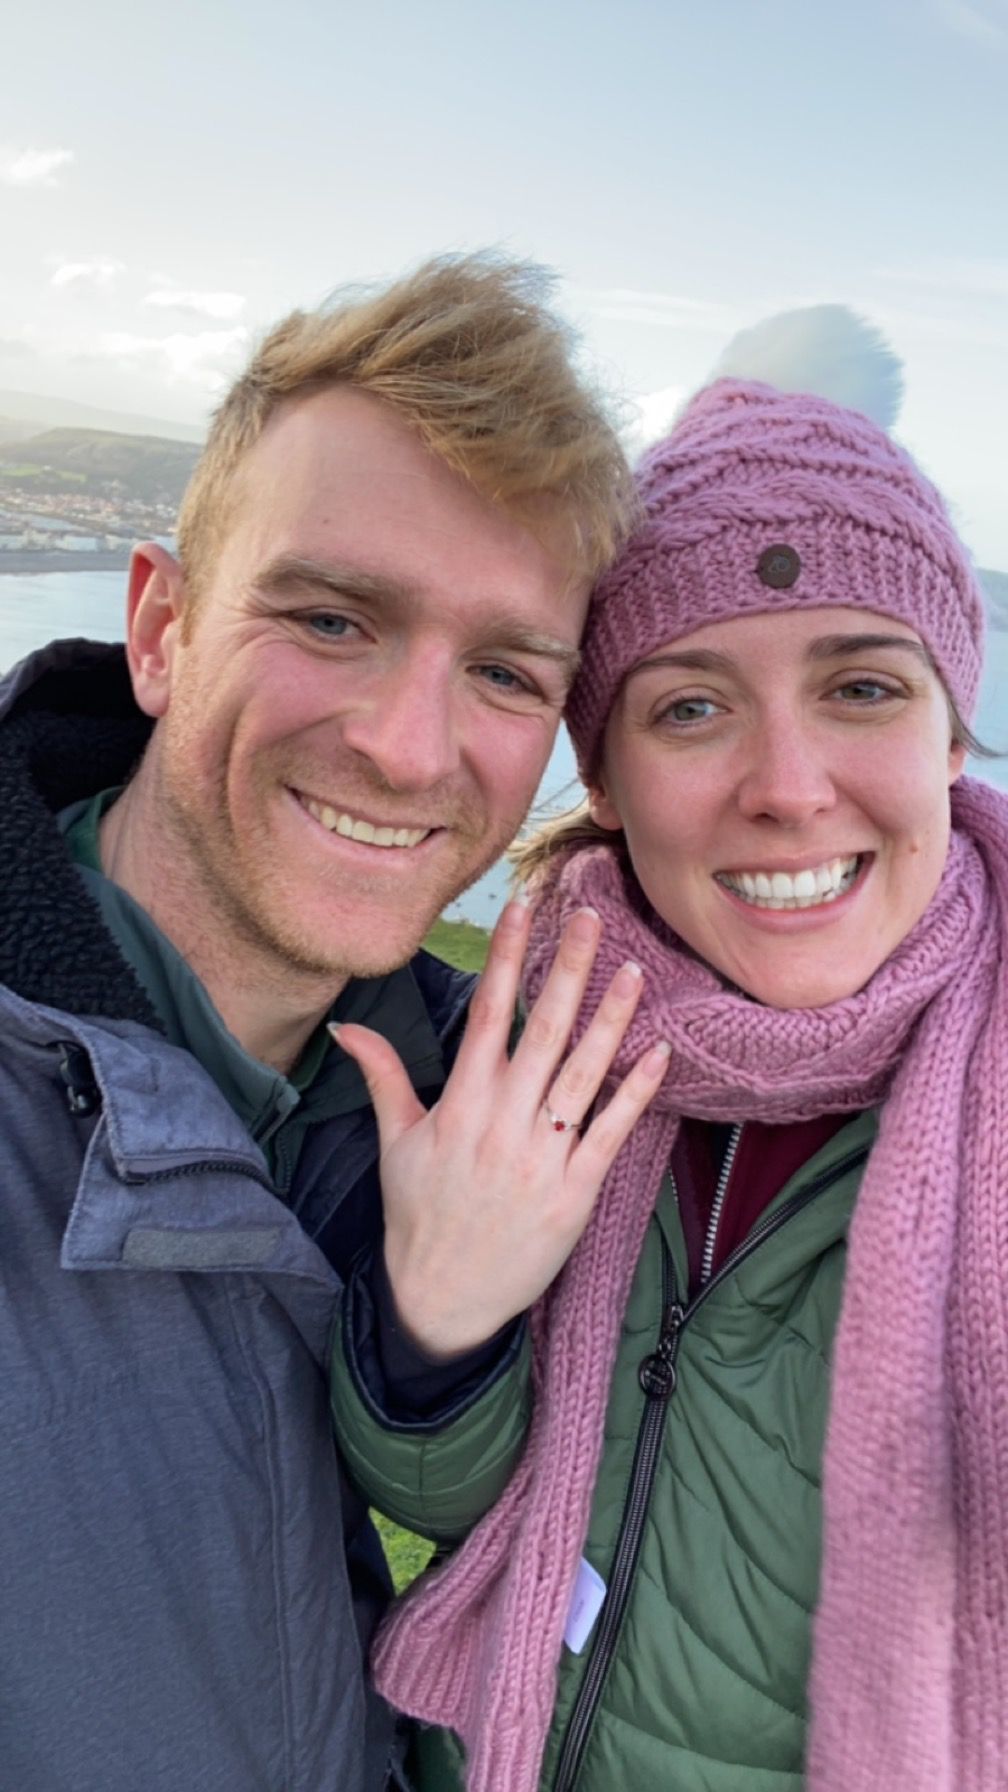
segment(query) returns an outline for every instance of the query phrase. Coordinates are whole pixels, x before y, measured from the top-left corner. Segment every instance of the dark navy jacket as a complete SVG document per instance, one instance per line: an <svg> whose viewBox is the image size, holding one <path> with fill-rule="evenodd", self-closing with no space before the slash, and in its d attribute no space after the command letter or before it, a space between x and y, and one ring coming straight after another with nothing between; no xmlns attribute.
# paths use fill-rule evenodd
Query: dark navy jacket
<svg viewBox="0 0 1008 1792"><path fill-rule="evenodd" d="M54 810L123 778L143 748L148 725L133 706L120 650L65 642L32 657L0 684L0 1631L0 1788L31 1792L378 1792L388 1751L390 1716L364 1688L362 1654L388 1588L365 1510L343 1476L330 1436L324 1369L335 1301L352 1259L380 1230L375 1121L365 1103L309 1132L286 1201L275 1195L263 1156L196 1060L165 1041L145 996L86 894L52 818ZM471 982L423 954L388 983L390 999L425 1009L434 1038L423 1093L436 1096L438 1046L449 1061Z"/></svg>

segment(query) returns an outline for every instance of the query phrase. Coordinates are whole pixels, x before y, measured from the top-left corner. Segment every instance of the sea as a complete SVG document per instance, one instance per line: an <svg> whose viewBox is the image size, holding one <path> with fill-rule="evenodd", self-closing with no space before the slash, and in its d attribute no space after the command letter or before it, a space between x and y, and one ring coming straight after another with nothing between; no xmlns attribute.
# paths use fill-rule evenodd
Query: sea
<svg viewBox="0 0 1008 1792"><path fill-rule="evenodd" d="M49 640L76 636L109 641L122 640L126 577L125 572L90 571L84 569L40 574L0 574L0 673ZM969 771L1008 791L1008 631L989 629L986 665L976 728L979 739L1005 753L1005 758L970 763ZM536 810L545 815L575 804L580 794L570 742L562 730L536 797ZM507 896L507 872L498 865L446 910L447 919L466 919L482 926L492 926Z"/></svg>

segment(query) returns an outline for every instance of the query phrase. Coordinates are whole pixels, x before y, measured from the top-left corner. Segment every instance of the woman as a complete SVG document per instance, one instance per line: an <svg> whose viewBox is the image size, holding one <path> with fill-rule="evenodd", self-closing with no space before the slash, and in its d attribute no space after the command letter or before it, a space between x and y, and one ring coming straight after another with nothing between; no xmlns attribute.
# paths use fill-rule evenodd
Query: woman
<svg viewBox="0 0 1008 1792"><path fill-rule="evenodd" d="M1005 975L1008 803L961 775L980 672L982 607L974 576L937 495L905 455L867 419L822 400L725 379L703 391L641 470L642 521L596 596L568 713L591 813L539 843L533 855L540 893L526 980L534 996L568 917L590 904L604 924L590 995L628 958L642 965L645 986L616 1067L663 1039L672 1047L664 1086L623 1147L580 1245L533 1318L538 1394L527 1451L505 1494L451 1561L409 1597L387 1627L375 1664L380 1689L410 1713L460 1732L468 1753L468 1786L484 1792L598 1792L659 1786L683 1792L841 1792L990 1792L1008 1785L1008 983Z"/></svg>

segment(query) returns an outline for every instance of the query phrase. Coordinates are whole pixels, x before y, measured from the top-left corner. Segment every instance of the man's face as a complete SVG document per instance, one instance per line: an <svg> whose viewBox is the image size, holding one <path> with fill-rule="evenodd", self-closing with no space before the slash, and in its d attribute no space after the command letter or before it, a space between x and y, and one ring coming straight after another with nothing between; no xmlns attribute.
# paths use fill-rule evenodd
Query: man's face
<svg viewBox="0 0 1008 1792"><path fill-rule="evenodd" d="M535 532L485 500L434 456L390 409L353 389L337 387L292 404L276 415L239 469L226 538L184 629L177 600L163 636L164 699L139 700L157 714L158 786L167 829L197 873L193 901L206 907L205 924L304 974L339 977L377 974L406 961L444 905L480 876L512 839L529 806L555 736L587 603L587 584L570 573L568 527L544 506Z"/></svg>

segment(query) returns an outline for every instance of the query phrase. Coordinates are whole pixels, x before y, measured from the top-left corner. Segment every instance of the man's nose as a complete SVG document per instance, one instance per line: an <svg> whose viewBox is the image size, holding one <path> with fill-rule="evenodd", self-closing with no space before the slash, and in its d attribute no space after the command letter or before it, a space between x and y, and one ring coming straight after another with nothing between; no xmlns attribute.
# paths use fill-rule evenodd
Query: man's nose
<svg viewBox="0 0 1008 1792"><path fill-rule="evenodd" d="M817 730L790 716L768 717L750 733L745 744L746 763L738 787L738 805L748 820L769 819L785 827L799 828L836 805L836 791L825 745Z"/></svg>
<svg viewBox="0 0 1008 1792"><path fill-rule="evenodd" d="M453 668L438 661L436 655L409 655L374 678L367 679L343 724L343 742L368 761L388 788L404 791L431 789L458 770L459 753Z"/></svg>

